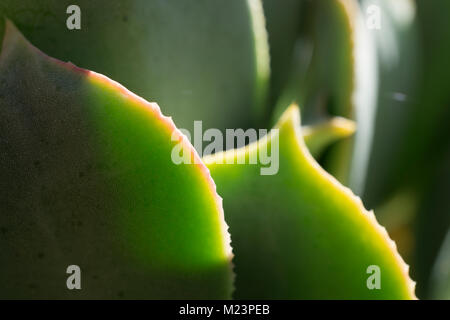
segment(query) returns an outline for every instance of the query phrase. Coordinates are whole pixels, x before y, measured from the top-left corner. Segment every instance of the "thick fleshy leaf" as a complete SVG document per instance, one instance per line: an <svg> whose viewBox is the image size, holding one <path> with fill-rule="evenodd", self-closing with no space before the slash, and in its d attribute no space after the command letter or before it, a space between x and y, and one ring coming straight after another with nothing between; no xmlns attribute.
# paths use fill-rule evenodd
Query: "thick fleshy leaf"
<svg viewBox="0 0 450 320"><path fill-rule="evenodd" d="M433 269L432 276L432 292L431 297L434 299L450 300L450 229L446 236Z"/></svg>
<svg viewBox="0 0 450 320"><path fill-rule="evenodd" d="M386 199L399 184L399 178L404 178L397 169L405 166L405 162L398 162L403 152L403 148L406 144L407 125L412 113L413 105L417 100L417 87L420 76L420 70L418 34L416 19L416 6L413 1L405 0L394 1L386 0L364 0L362 4L362 9L366 14L371 6L379 9L380 29L374 29L367 33L368 38L373 42L374 50L377 55L377 71L378 81L374 85L377 90L377 96L372 99L366 96L365 104L375 101L375 107L373 111L364 108L365 114L371 114L371 118L363 122L363 127L372 127L371 131L361 141L361 148L355 149L356 157L352 173L353 177L352 186L363 198L370 207L378 206ZM363 152L367 156L362 156Z"/></svg>
<svg viewBox="0 0 450 320"><path fill-rule="evenodd" d="M369 161L365 172L356 168L355 176L365 177L360 189L364 198L370 206L380 205L393 192L406 185L414 183L421 179L427 179L433 167L447 151L449 134L448 127L450 96L448 82L443 80L450 71L450 66L446 58L450 53L450 3L438 1L414 1L362 0L364 10L373 5L377 5L381 10L382 21L381 30L373 32L378 58L379 85L376 112L373 120L375 124L372 140L365 143L371 144ZM416 171L416 167L431 169Z"/></svg>
<svg viewBox="0 0 450 320"><path fill-rule="evenodd" d="M310 67L308 71L307 86L304 97L300 97L300 102L304 103L304 117L313 118L321 117L324 113L343 117L352 118L354 112L353 108L352 95L354 88L354 45L353 41L354 33L353 25L355 16L357 12L357 2L352 0L327 0L325 1L311 1L305 8L311 16L309 29L310 38L313 48L313 53Z"/></svg>
<svg viewBox="0 0 450 320"><path fill-rule="evenodd" d="M302 21L301 29L297 34L297 44L292 56L291 71L289 82L285 87L275 113L278 117L294 100L302 107L302 116L306 124L331 115L352 118L354 113L353 98L355 83L355 68L354 64L355 48L355 21L359 13L356 0L325 0L323 1L301 1ZM269 28L269 37L271 33Z"/></svg>
<svg viewBox="0 0 450 320"><path fill-rule="evenodd" d="M373 213L365 210L360 200L322 169L311 156L300 134L298 107L290 107L282 117L277 127L278 131L273 131L257 142L236 151L229 151L204 158L218 187L218 192L224 199L225 214L233 236L233 246L236 277L235 298L342 299L414 299L414 284L408 276L408 268L397 252L394 244L389 238L385 230L377 222ZM257 156L266 148L270 148L274 162L278 144L279 148L278 172L273 175L261 175L260 169L266 165L237 164L237 157L244 155L246 159ZM370 289L372 268L380 268L381 289ZM235 164L220 164L234 161Z"/></svg>
<svg viewBox="0 0 450 320"><path fill-rule="evenodd" d="M393 194L395 181L400 177L393 168L400 147L404 142L404 136L411 107L411 102L415 100L414 95L418 78L416 73L419 68L417 40L417 31L415 25L415 5L413 1L405 0L394 1L384 0L360 0L363 20L355 29L355 43L356 89L355 96L357 131L353 152L349 183L353 191L361 196L366 206L376 209L377 216L397 243L400 251L407 260L411 261L414 244L412 227L416 208L416 204L417 192L408 186Z"/></svg>
<svg viewBox="0 0 450 320"><path fill-rule="evenodd" d="M172 115L178 127L192 129L194 120L202 120L205 127L218 129L257 126L265 114L264 106L269 77L269 54L261 0L197 0L193 1L179 0L123 0L119 1L99 0L95 1L85 0L75 1L81 11L81 30L69 30L66 26L66 20L71 16L65 12L70 5L75 4L73 0L1 0L0 5L0 15L5 15L14 22L30 42L51 56L103 74L123 84L132 91L150 101L158 101L164 113Z"/></svg>
<svg viewBox="0 0 450 320"><path fill-rule="evenodd" d="M301 17L301 12L302 0L286 0L282 1L276 0L262 0L263 4L266 21L270 51L271 79L271 95L270 100L272 105L274 105L287 81L288 81L291 67L292 56L299 32Z"/></svg>
<svg viewBox="0 0 450 320"><path fill-rule="evenodd" d="M326 147L333 143L350 136L355 132L355 124L353 121L343 118L339 117L335 117L330 120L320 124L304 126L302 127L302 131L303 137L311 155L317 158Z"/></svg>
<svg viewBox="0 0 450 320"><path fill-rule="evenodd" d="M372 31L373 38L378 58L378 90L374 115L370 122L374 123L372 133L362 140L361 146L370 146L364 150L357 147L355 153L362 161L353 162L353 189L360 193L368 206L377 208L401 196L405 189L412 192L414 199L407 207L392 210L391 215L406 217L402 225L415 225L416 237L413 242L415 254L412 261L414 276L418 280L417 294L425 299L430 291L428 284L429 274L447 230L450 226L450 203L448 199L448 164L450 145L450 133L448 124L450 120L450 87L447 79L450 69L448 57L450 53L450 3L446 1L372 0L362 1L364 12L370 5L376 5L381 11L381 29ZM416 207L413 215L405 214L412 203ZM394 216L391 221L398 220Z"/></svg>
<svg viewBox="0 0 450 320"><path fill-rule="evenodd" d="M450 54L450 2L431 0L429 1L417 1L417 17L420 30L420 37L423 63L422 72L419 78L419 98L412 109L406 137L396 168L398 174L404 177L402 183L411 184L411 179L416 183L418 190L427 190L418 216L417 229L417 246L416 263L418 267L417 279L421 281L419 289L426 295L431 291L427 281L429 277L429 273L444 239L446 231L450 228L450 200L448 196L450 185L449 181L450 173L450 85L448 78L450 71L450 62L448 58Z"/></svg>
<svg viewBox="0 0 450 320"><path fill-rule="evenodd" d="M417 288L419 297L432 298L434 289L440 292L440 289L434 288L436 284L430 283L430 275L444 241L446 234L450 228L450 201L449 197L450 191L450 148L446 155L442 157L440 162L437 162L433 170L431 170L428 179L422 182L420 190L419 205L416 214L415 226L416 236L415 241L416 243L413 269L415 277L420 283Z"/></svg>
<svg viewBox="0 0 450 320"><path fill-rule="evenodd" d="M311 1L303 4L302 10L306 19L303 23L304 30L298 40L297 47L293 55L292 72L288 83L276 106L275 116L279 116L286 107L294 100L302 106L302 116L306 123L313 123L332 116L342 116L348 118L354 118L355 110L354 96L356 76L355 63L355 26L359 18L358 3L354 0L338 0L334 1ZM353 139L347 139L329 147L321 160L326 169L336 177L341 182L347 184L350 168Z"/></svg>
<svg viewBox="0 0 450 320"><path fill-rule="evenodd" d="M412 112L412 120L408 128L407 144L404 145L405 153L401 155L403 163L408 163L408 167L402 167L408 177L410 168L415 168L416 163L420 166L433 164L447 155L450 149L450 128L449 124L450 118L450 84L447 80L450 73L450 62L448 58L450 54L450 1L431 0L429 1L417 1L417 17L420 30L423 65L423 71L420 80L420 94L418 102ZM426 178L428 174L425 170L421 175Z"/></svg>
<svg viewBox="0 0 450 320"><path fill-rule="evenodd" d="M146 102L117 83L103 76L48 57L29 44L12 24L7 22L0 59L0 245L0 298L229 298L231 293L230 247L220 199L215 192L215 186L205 165L175 165L171 159L172 148L180 142L184 152L198 158L193 148L176 128L170 118L164 117L156 104ZM77 264L81 269L81 290L68 290L66 286L66 267Z"/></svg>

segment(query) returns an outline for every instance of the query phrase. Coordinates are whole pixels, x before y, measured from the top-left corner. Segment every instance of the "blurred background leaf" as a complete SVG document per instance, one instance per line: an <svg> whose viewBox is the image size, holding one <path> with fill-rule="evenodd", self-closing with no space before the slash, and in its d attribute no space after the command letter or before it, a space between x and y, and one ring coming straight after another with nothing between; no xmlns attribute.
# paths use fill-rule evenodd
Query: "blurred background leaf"
<svg viewBox="0 0 450 320"><path fill-rule="evenodd" d="M120 0L116 1L102 0L95 1L83 0L75 2L81 7L81 30L69 30L66 26L66 8L74 2L70 0L46 0L42 1L28 0L1 0L0 5L0 14L9 17L30 42L51 56L106 75L148 100L159 102L163 112L172 116L178 127L192 130L194 120L202 120L204 128L243 128L264 126L267 105L266 101L269 77L269 54L261 0Z"/></svg>

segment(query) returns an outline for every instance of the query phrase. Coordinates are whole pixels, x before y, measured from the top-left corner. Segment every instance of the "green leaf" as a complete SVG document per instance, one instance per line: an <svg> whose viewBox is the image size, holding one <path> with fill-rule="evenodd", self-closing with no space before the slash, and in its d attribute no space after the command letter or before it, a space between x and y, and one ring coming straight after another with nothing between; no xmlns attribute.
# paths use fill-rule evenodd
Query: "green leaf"
<svg viewBox="0 0 450 320"><path fill-rule="evenodd" d="M353 175L364 179L359 184L361 193L371 207L379 205L394 192L405 186L422 183L427 180L431 170L448 150L450 133L448 123L450 116L450 87L445 79L450 71L450 66L446 58L450 53L450 3L439 1L412 1L367 0L363 1L363 9L374 4L380 6L382 18L382 29L377 32L373 32L375 47L378 57L378 70L379 78L376 111L372 120L375 124L372 135L364 144L371 145L369 152L370 156L365 171L357 167Z"/></svg>
<svg viewBox="0 0 450 320"><path fill-rule="evenodd" d="M306 123L312 123L331 116L341 116L353 119L355 115L355 108L354 97L356 77L355 57L356 53L356 35L355 26L359 21L359 8L356 1L338 1L311 1L302 5L303 17L303 29L299 37L296 49L293 56L292 71L287 85L277 104L275 116L281 115L283 110L294 100L302 107L302 116ZM329 147L322 157L321 161L327 170L343 183L347 184L350 167L353 144L353 139L347 139Z"/></svg>
<svg viewBox="0 0 450 320"><path fill-rule="evenodd" d="M69 0L2 0L0 4L0 16L5 15L14 22L30 42L51 56L106 75L118 81L135 93L150 101L158 101L166 114L172 115L178 127L192 130L194 120L202 119L204 127L221 129L258 126L266 115L265 102L269 77L269 52L262 8L260 0L197 0L193 1L165 0L123 0L119 1L99 0L81 0L76 2L81 11L81 30L69 30L66 26L67 15L65 9L75 1Z"/></svg>
<svg viewBox="0 0 450 320"><path fill-rule="evenodd" d="M378 78L373 84L377 94L373 97L366 95L365 104L361 103L361 127L368 131L365 136L361 135L359 148L355 149L355 159L352 175L352 188L361 195L369 207L376 207L388 198L399 185L404 177L405 164L412 160L403 158L404 148L409 142L407 136L408 124L413 114L414 105L417 100L418 85L420 78L420 52L416 14L417 9L414 1L404 0L395 1L385 0L364 0L362 4L362 9L365 13L370 6L375 5L380 9L381 30L373 29L366 33L367 38L372 42L372 50L376 55L376 60L372 64L376 67L375 74ZM375 104L373 110L369 110L368 106L371 102Z"/></svg>
<svg viewBox="0 0 450 320"><path fill-rule="evenodd" d="M430 283L430 275L446 236L450 227L450 201L449 197L450 183L450 147L447 152L434 167L430 172L428 179L423 182L420 189L419 206L416 215L415 226L414 230L416 233L415 244L416 242L413 269L415 277L420 283L417 288L421 298L433 298L433 289L440 291L440 289L436 288L436 284Z"/></svg>
<svg viewBox="0 0 450 320"><path fill-rule="evenodd" d="M309 151L316 159L327 146L344 138L351 136L355 131L355 123L352 121L344 118L338 117L334 117L328 121L324 122L314 125L303 126L302 129L303 137L307 146L308 146Z"/></svg>
<svg viewBox="0 0 450 320"><path fill-rule="evenodd" d="M277 127L278 131L273 131L260 140L241 149L228 151L204 158L218 187L218 193L223 197L225 214L232 234L236 280L235 298L307 299L414 299L414 284L408 276L408 268L397 252L394 244L389 238L385 230L377 222L372 212L366 211L360 200L322 169L311 156L301 136L298 107L291 107L283 115ZM244 156L247 161L265 149L269 148L274 160L279 149L278 173L271 175L262 175L260 170L264 165L237 164L237 158ZM370 276L367 272L368 267L373 265L379 266L381 273L381 289L369 290L366 282ZM236 164L219 164L234 162Z"/></svg>
<svg viewBox="0 0 450 320"><path fill-rule="evenodd" d="M450 300L450 230L449 230L444 240L437 259L433 269L432 276L432 285L433 283L432 298L435 299Z"/></svg>
<svg viewBox="0 0 450 320"><path fill-rule="evenodd" d="M48 57L29 44L11 23L7 22L0 59L0 226L0 284L0 297L5 298L196 298L229 298L231 293L231 278L229 237L223 215L221 200L216 194L214 182L192 147L174 125L170 118L164 117L156 104L147 102L106 77ZM66 267L74 264L80 266L82 290L67 290L66 285ZM171 159L171 151L180 141L183 152L199 160L197 165L175 165Z"/></svg>
<svg viewBox="0 0 450 320"><path fill-rule="evenodd" d="M262 0L263 4L266 22L270 51L271 81L271 105L275 105L276 101L289 78L291 70L291 63L295 45L299 32L301 17L302 0L286 0L282 1L276 0Z"/></svg>
<svg viewBox="0 0 450 320"><path fill-rule="evenodd" d="M447 58L450 54L450 2L434 0L427 1L391 0L365 0L361 3L364 11L371 5L380 6L382 19L381 30L371 32L377 55L377 70L378 74L376 104L372 117L363 123L358 120L358 128L367 128L373 123L372 129L355 149L354 158L360 158L353 163L353 190L360 194L367 205L376 208L397 197L406 189L411 190L417 203L414 214L406 224L415 226L414 253L412 269L418 282L417 293L420 297L428 298L429 288L429 274L444 236L450 225L449 205L447 193L448 162L450 147L450 132L448 124L450 120L450 86L447 78L450 71L450 65ZM403 207L400 213L398 209L385 214L396 216L403 216L409 208ZM366 109L362 116L372 113ZM367 105L373 100L367 97Z"/></svg>
<svg viewBox="0 0 450 320"><path fill-rule="evenodd" d="M312 44L313 50L312 58L305 84L304 95L299 102L305 117L314 118L323 116L325 112L331 115L352 118L354 114L352 96L354 89L354 21L358 9L357 2L352 0L327 0L325 1L311 1L306 8L312 17L308 30L309 40Z"/></svg>
<svg viewBox="0 0 450 320"><path fill-rule="evenodd" d="M417 277L420 281L419 292L428 295L430 287L427 283L429 279L429 274L447 232L450 227L450 202L448 197L450 170L450 85L448 78L450 71L450 63L448 58L450 54L450 2L432 0L428 1L417 1L417 18L420 31L420 45L423 63L422 71L419 75L419 96L417 101L410 110L411 115L405 139L407 143L402 146L400 155L396 169L404 178L402 182L406 184L415 183L418 189L426 192L418 215L417 228L417 249L416 253Z"/></svg>

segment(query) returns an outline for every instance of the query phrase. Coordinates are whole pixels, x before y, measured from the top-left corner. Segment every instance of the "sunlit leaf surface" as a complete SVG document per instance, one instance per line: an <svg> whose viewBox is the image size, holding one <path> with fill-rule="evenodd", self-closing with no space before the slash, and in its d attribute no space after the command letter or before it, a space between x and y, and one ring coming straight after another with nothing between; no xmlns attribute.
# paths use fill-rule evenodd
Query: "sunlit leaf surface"
<svg viewBox="0 0 450 320"><path fill-rule="evenodd" d="M170 118L164 117L156 104L146 102L117 83L103 76L48 57L29 44L11 23L7 23L0 59L0 245L0 298L229 298L232 293L229 238L220 200L215 191L215 186L205 166L200 162L195 165L175 165L171 159L172 148L181 140L185 152L198 159L193 148L176 128ZM82 290L68 290L66 286L66 267L77 264L82 270ZM178 141L170 140L173 134Z"/></svg>
<svg viewBox="0 0 450 320"><path fill-rule="evenodd" d="M298 107L290 107L284 114L276 127L279 131L274 131L257 142L235 152L229 151L204 158L218 187L218 192L224 199L225 217L231 228L236 278L235 298L341 299L414 299L414 284L408 276L408 268L396 251L395 245L389 238L384 228L378 224L372 212L365 210L360 200L322 169L311 156L301 135ZM260 170L264 165L248 165L237 164L236 159L244 155L247 160L268 146L273 153L279 141L279 172L274 175L262 175ZM367 285L369 266L379 266L381 273L381 286L379 290L370 290ZM220 164L234 161L236 164Z"/></svg>

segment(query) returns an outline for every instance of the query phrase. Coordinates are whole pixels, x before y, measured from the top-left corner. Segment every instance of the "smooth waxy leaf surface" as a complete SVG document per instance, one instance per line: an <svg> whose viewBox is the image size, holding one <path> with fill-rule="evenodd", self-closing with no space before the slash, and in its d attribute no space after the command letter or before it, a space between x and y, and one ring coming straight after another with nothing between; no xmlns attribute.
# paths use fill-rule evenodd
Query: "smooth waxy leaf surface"
<svg viewBox="0 0 450 320"><path fill-rule="evenodd" d="M414 299L414 284L408 276L408 268L396 251L395 245L389 238L385 230L377 222L372 212L365 210L360 200L323 170L312 158L301 136L298 109L291 106L282 117L277 127L278 132L274 131L257 142L235 152L229 151L204 158L218 187L218 192L224 199L224 210L232 235L236 281L235 298L344 299ZM243 155L249 159L268 145L272 151L276 150L275 142L279 140L279 172L274 175L260 175L261 165L227 164L223 164ZM366 273L368 267L374 265L380 268L381 290L370 290L367 285L370 274Z"/></svg>
<svg viewBox="0 0 450 320"><path fill-rule="evenodd" d="M69 30L66 26L66 21L69 17L65 10L75 2L68 0L22 0L2 0L0 4L0 16L5 15L15 23L29 41L44 52L63 61L70 61L81 67L101 73L123 84L133 92L150 101L157 101L165 114L171 114L178 127L192 130L194 120L202 120L205 127L219 129L256 126L265 115L264 105L269 74L268 44L260 0L198 0L194 1L178 0L124 0L114 1L104 0L94 1L86 0L76 1L81 11L81 30Z"/></svg>
<svg viewBox="0 0 450 320"><path fill-rule="evenodd" d="M440 275L440 279L431 279L430 276L435 265L441 263L448 264L448 262L438 261L449 259L443 251L448 250L448 245L444 244L446 234L450 228L450 202L449 198L450 182L450 148L433 169L427 181L421 185L419 203L416 214L415 227L416 239L414 262L416 278L421 280L418 290L419 298L435 298L436 295L442 296L448 288L445 288L445 283L449 281L445 277L449 275L443 271L437 272L436 276Z"/></svg>
<svg viewBox="0 0 450 320"><path fill-rule="evenodd" d="M444 240L437 258L436 263L433 268L432 277L432 283L433 287L431 297L434 299L450 300L450 230L449 230Z"/></svg>
<svg viewBox="0 0 450 320"><path fill-rule="evenodd" d="M407 208L400 208L391 212L393 216L406 216L402 224L416 225L410 232L415 231L413 267L414 275L418 282L417 295L426 298L430 294L429 275L439 249L450 224L448 193L448 164L450 145L450 133L448 124L450 120L450 87L447 79L450 69L448 57L450 53L450 4L445 1L434 0L428 1L412 1L366 0L362 2L364 12L370 5L376 5L381 11L381 30L372 32L377 58L378 85L374 117L369 121L374 124L373 131L361 145L369 146L365 165L362 161L353 164L353 176L358 180L354 189L361 194L363 199L368 206L376 208L397 197L405 189L412 190L418 203L413 215L405 215ZM357 148L354 152L360 154L362 149ZM364 123L360 122L362 128L367 127Z"/></svg>
<svg viewBox="0 0 450 320"><path fill-rule="evenodd" d="M330 120L319 124L313 125L303 126L302 131L303 137L311 155L317 158L326 147L333 143L350 136L355 132L355 124L353 121L343 118L339 117L335 117Z"/></svg>
<svg viewBox="0 0 450 320"><path fill-rule="evenodd" d="M415 183L419 190L427 190L419 214L419 220L417 224L417 247L416 262L420 293L430 294L430 286L428 286L429 274L436 258L450 224L449 178L450 174L450 85L448 78L450 71L450 6L448 1L429 0L431 1L417 1L417 18L420 31L420 42L422 51L423 69L419 79L419 98L412 106L411 114L405 139L406 143L402 146L396 168L397 172L404 178L403 183L408 184Z"/></svg>
<svg viewBox="0 0 450 320"><path fill-rule="evenodd" d="M302 0L286 0L282 1L272 0L262 0L263 4L269 43L270 51L271 79L271 92L270 103L274 105L287 81L289 78L292 56L299 31L300 25Z"/></svg>
<svg viewBox="0 0 450 320"><path fill-rule="evenodd" d="M360 148L354 152L367 153L366 157L358 156L358 160L353 169L354 181L353 185L370 207L379 206L394 189L404 177L401 173L405 166L405 159L398 161L402 154L407 143L407 127L413 112L414 104L417 100L417 85L420 78L420 70L418 34L415 2L406 0L393 1L385 0L366 0L362 2L362 11L367 13L371 6L379 9L380 25L380 30L374 29L365 34L368 40L373 42L373 50L376 54L376 61L371 63L378 68L375 72L378 78L377 83L373 83L378 93L372 99L367 95L365 100L366 106L373 99L375 105L372 117L366 121L361 121L363 127L373 127L361 142L367 148ZM372 113L366 107L364 111L368 114Z"/></svg>
<svg viewBox="0 0 450 320"><path fill-rule="evenodd" d="M7 23L0 58L0 198L0 262L0 298L229 298L231 293L230 247L220 199L216 194L214 184L204 164L176 165L171 161L171 149L179 142L183 142L183 151L198 158L192 147L169 119L162 115L157 105L145 101L106 77L48 57L29 44L11 23ZM67 290L66 285L66 267L74 264L80 266L82 290Z"/></svg>
<svg viewBox="0 0 450 320"><path fill-rule="evenodd" d="M284 109L293 101L297 101L302 107L302 116L308 124L332 116L342 116L348 118L354 118L355 111L353 97L355 89L355 32L354 27L359 13L356 0L348 0L328 1L306 1L302 7L305 13L304 29L301 35L298 47L293 56L293 71L281 99L277 104L275 115L281 115L280 109ZM326 169L342 182L347 183L351 158L352 140L346 140L331 146L322 161Z"/></svg>
<svg viewBox="0 0 450 320"><path fill-rule="evenodd" d="M357 8L357 3L352 0L327 1L312 1L305 9L313 15L310 21L309 31L308 35L313 47L313 54L306 81L306 88L300 101L305 103L304 108L305 117L315 117L320 116L325 112L335 116L353 117L353 108L352 95L354 88L354 66L353 61L354 57L353 28L354 18Z"/></svg>

